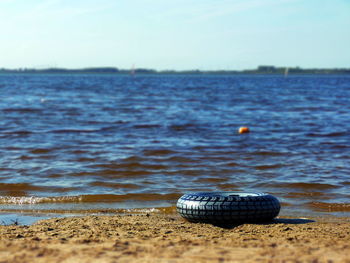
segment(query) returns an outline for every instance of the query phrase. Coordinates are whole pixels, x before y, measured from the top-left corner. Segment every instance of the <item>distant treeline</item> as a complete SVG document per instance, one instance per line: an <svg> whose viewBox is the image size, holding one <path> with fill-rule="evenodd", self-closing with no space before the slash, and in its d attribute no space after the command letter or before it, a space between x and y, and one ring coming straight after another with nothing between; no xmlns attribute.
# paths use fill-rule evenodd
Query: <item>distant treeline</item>
<svg viewBox="0 0 350 263"><path fill-rule="evenodd" d="M339 68L327 69L317 68L305 69L298 67L289 67L259 66L258 68L249 70L213 70L209 71L203 70L186 70L182 71L170 70L163 70L159 71L152 69L137 68L132 70L120 69L113 67L98 67L78 69L54 68L40 69L24 68L16 69L12 69L0 68L0 73L27 73L34 74L32 73L49 74L350 74L350 68Z"/></svg>

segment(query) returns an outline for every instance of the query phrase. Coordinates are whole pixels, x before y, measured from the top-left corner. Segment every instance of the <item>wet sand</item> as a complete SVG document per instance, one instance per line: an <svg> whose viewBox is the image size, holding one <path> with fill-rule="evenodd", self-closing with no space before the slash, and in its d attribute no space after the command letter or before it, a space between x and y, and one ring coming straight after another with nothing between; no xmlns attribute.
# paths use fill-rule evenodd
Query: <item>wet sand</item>
<svg viewBox="0 0 350 263"><path fill-rule="evenodd" d="M350 220L346 218L333 220L285 219L278 219L268 224L246 224L235 226L220 227L207 224L191 223L184 220L176 214L152 214L142 213L107 216L93 216L62 218L56 218L40 221L30 226L20 226L16 225L0 226L0 262L350 262Z"/></svg>

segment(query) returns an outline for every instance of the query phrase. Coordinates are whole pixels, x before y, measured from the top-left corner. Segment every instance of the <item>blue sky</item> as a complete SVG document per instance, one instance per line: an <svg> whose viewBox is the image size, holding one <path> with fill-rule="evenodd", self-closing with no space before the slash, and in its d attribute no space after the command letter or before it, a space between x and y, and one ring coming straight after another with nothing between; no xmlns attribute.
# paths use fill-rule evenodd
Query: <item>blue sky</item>
<svg viewBox="0 0 350 263"><path fill-rule="evenodd" d="M11 0L0 0L0 51L0 67L12 68L27 67L63 67L74 68L108 66L123 68L139 67L159 69L205 69L209 70L224 69L239 69L254 68L260 65L315 67L350 67L350 0L172 0Z"/></svg>

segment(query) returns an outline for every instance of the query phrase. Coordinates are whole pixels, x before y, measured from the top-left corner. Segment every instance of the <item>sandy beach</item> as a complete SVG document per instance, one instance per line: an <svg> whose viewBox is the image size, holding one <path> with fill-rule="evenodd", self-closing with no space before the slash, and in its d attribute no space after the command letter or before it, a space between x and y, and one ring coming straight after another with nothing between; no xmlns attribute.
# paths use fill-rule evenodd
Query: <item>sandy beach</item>
<svg viewBox="0 0 350 263"><path fill-rule="evenodd" d="M187 222L175 213L166 214L152 213L142 213L138 214L124 214L109 216L89 216L62 218L56 218L40 221L30 226L9 225L0 227L0 262L172 262L350 262L350 220L346 218L340 219L314 219L280 218L268 224L247 224L223 227L206 224Z"/></svg>

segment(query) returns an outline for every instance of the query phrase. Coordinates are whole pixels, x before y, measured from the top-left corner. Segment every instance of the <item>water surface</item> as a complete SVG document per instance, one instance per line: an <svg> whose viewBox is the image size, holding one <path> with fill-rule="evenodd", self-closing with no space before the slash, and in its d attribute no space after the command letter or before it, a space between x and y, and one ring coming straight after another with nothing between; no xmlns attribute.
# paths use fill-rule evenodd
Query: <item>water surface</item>
<svg viewBox="0 0 350 263"><path fill-rule="evenodd" d="M345 75L313 76L244 75L224 76L158 75L150 76L90 75L24 75L0 75L0 211L73 211L106 210L124 208L173 206L180 195L193 191L255 191L271 193L279 198L283 207L282 213L349 215L350 209L349 179L350 143L350 77ZM249 126L252 133L239 135L236 130L241 126Z"/></svg>

